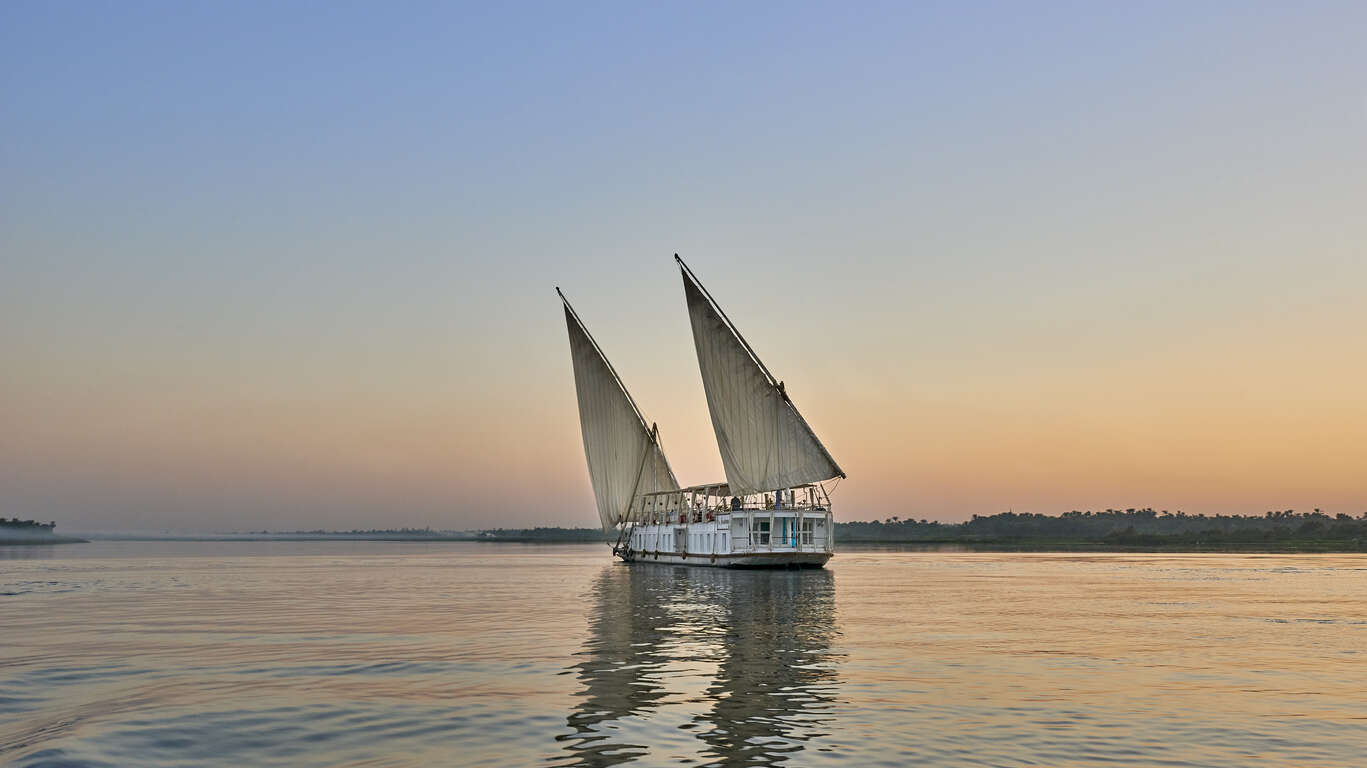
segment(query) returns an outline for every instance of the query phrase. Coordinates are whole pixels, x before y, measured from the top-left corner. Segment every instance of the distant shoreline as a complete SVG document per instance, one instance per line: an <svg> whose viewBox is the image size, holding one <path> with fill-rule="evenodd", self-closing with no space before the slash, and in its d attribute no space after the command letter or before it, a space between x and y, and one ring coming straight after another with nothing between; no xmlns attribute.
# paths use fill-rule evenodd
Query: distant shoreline
<svg viewBox="0 0 1367 768"><path fill-rule="evenodd" d="M429 536L407 535L354 535L342 533L306 534L209 534L87 534L91 541L117 542L122 541L151 542L155 541L212 542L296 542L319 541L381 541L404 542L466 542L480 540L473 537L457 535L433 535Z"/></svg>
<svg viewBox="0 0 1367 768"><path fill-rule="evenodd" d="M1354 517L1344 513L1273 511L1260 515L1194 515L1143 508L1071 511L1058 516L1008 512L952 523L891 517L886 520L835 522L836 548L873 549L879 547L989 551L1070 552L1234 552L1345 553L1367 552L1367 512ZM0 544L59 544L93 540L108 541L293 542L326 541L458 542L536 544L600 544L611 541L601 528L551 526L454 530L418 528L271 531L267 530L209 533L81 533L76 536L60 536L49 532L53 525L13 520L9 524L42 530L21 535L0 529Z"/></svg>
<svg viewBox="0 0 1367 768"><path fill-rule="evenodd" d="M1122 543L1088 540L1040 540L1018 539L990 540L922 540L838 539L836 546L838 552L842 545L851 545L866 551L885 546L892 548L912 547L930 549L940 548L947 549L961 548L973 551L1018 552L1122 552L1211 553L1367 553L1367 546L1351 541L1312 541L1302 540L1243 542L1197 542L1183 541L1136 543Z"/></svg>
<svg viewBox="0 0 1367 768"><path fill-rule="evenodd" d="M53 535L38 537L8 537L0 536L0 546L37 546L82 543L89 543L89 539L74 537Z"/></svg>
<svg viewBox="0 0 1367 768"><path fill-rule="evenodd" d="M1367 553L1367 544L1355 541L1329 540L1300 540L1241 542L1196 542L1181 540L1162 542L1126 543L1086 540L982 539L899 539L837 538L836 552L906 551L941 551L1060 553L1229 553L1338 554ZM534 536L403 536L328 534L234 535L230 534L178 535L93 535L89 538L62 536L38 538L0 538L0 546L39 546L99 542L153 542L256 543L351 542L525 544L563 545L568 544L608 544L606 539Z"/></svg>
<svg viewBox="0 0 1367 768"><path fill-rule="evenodd" d="M1120 553L1163 552L1168 553L1365 553L1367 546L1355 541L1327 540L1299 540L1244 542L1197 542L1182 540L1163 542L1126 543L1077 539L877 539L837 537L836 552L892 550L1063 553L1073 552ZM271 535L188 534L184 535L93 535L89 538L59 537L55 540L0 541L0 545L23 544L27 545L96 542L204 542L208 543L261 542L299 543L308 542L350 542L528 544L564 545L569 544L601 545L611 543L605 539L546 536L403 536L328 534L309 535L291 534Z"/></svg>

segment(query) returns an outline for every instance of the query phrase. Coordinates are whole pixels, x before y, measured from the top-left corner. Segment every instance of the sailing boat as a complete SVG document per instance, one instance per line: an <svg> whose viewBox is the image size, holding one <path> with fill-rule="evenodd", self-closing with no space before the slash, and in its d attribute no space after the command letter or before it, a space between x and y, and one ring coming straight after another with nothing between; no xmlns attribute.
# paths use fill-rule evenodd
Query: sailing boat
<svg viewBox="0 0 1367 768"><path fill-rule="evenodd" d="M626 561L729 567L821 567L833 554L833 522L829 492L823 483L846 476L793 404L783 383L774 377L700 281L677 255L705 394L727 481L681 488L661 447L658 427L646 418L564 294L557 289L565 309L585 452L601 522L616 555Z"/></svg>

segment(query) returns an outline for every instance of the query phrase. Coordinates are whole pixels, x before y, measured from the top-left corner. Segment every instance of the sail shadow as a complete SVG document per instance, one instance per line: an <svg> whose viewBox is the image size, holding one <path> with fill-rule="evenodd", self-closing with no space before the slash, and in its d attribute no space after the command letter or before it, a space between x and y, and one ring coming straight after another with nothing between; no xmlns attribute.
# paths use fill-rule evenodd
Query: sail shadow
<svg viewBox="0 0 1367 768"><path fill-rule="evenodd" d="M566 721L571 732L557 737L564 751L554 764L570 766L613 766L638 760L687 757L699 764L725 766L779 765L805 749L810 741L827 733L839 685L838 666L842 656L831 648L835 639L834 576L828 571L755 571L639 565L606 567L591 589L590 637L569 670L579 680L578 702Z"/></svg>

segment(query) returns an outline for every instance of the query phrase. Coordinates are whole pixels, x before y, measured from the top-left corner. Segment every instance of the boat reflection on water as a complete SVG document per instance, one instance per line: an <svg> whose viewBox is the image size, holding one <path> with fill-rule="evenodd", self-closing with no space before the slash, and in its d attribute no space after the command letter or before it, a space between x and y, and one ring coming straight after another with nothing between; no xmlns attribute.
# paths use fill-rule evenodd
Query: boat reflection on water
<svg viewBox="0 0 1367 768"><path fill-rule="evenodd" d="M649 752L645 744L628 744L612 739L611 724L632 716L644 716L654 710L666 695L660 678L670 657L662 652L671 626L667 601L674 581L674 569L658 569L657 579L645 578L638 568L608 566L594 582L589 620L590 638L579 655L583 659L572 667L583 687L579 703L566 721L574 734L558 737L578 759L570 765L609 766L631 761Z"/></svg>
<svg viewBox="0 0 1367 768"><path fill-rule="evenodd" d="M566 766L611 766L639 760L690 760L709 765L752 766L781 764L805 748L812 738L824 735L835 704L840 654L831 648L835 638L834 577L830 571L742 571L641 565L607 567L595 581L590 598L589 639L570 671L580 680L579 702L566 720L571 732L556 738L568 752Z"/></svg>

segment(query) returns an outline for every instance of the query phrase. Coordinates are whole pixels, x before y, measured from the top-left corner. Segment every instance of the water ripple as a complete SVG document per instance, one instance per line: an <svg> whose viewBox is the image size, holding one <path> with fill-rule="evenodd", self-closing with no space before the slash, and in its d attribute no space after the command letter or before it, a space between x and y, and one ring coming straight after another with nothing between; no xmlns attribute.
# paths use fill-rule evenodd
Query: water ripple
<svg viewBox="0 0 1367 768"><path fill-rule="evenodd" d="M4 560L0 594L0 763L28 766L418 766L790 765L1345 766L1367 753L1361 696L1367 677L1351 660L1367 645L1367 559L1361 556L1099 555L1016 553L848 553L816 572L737 572L664 566L612 566L599 548L449 545L417 551L299 544L291 548L230 544L182 555L164 546L146 555Z"/></svg>

